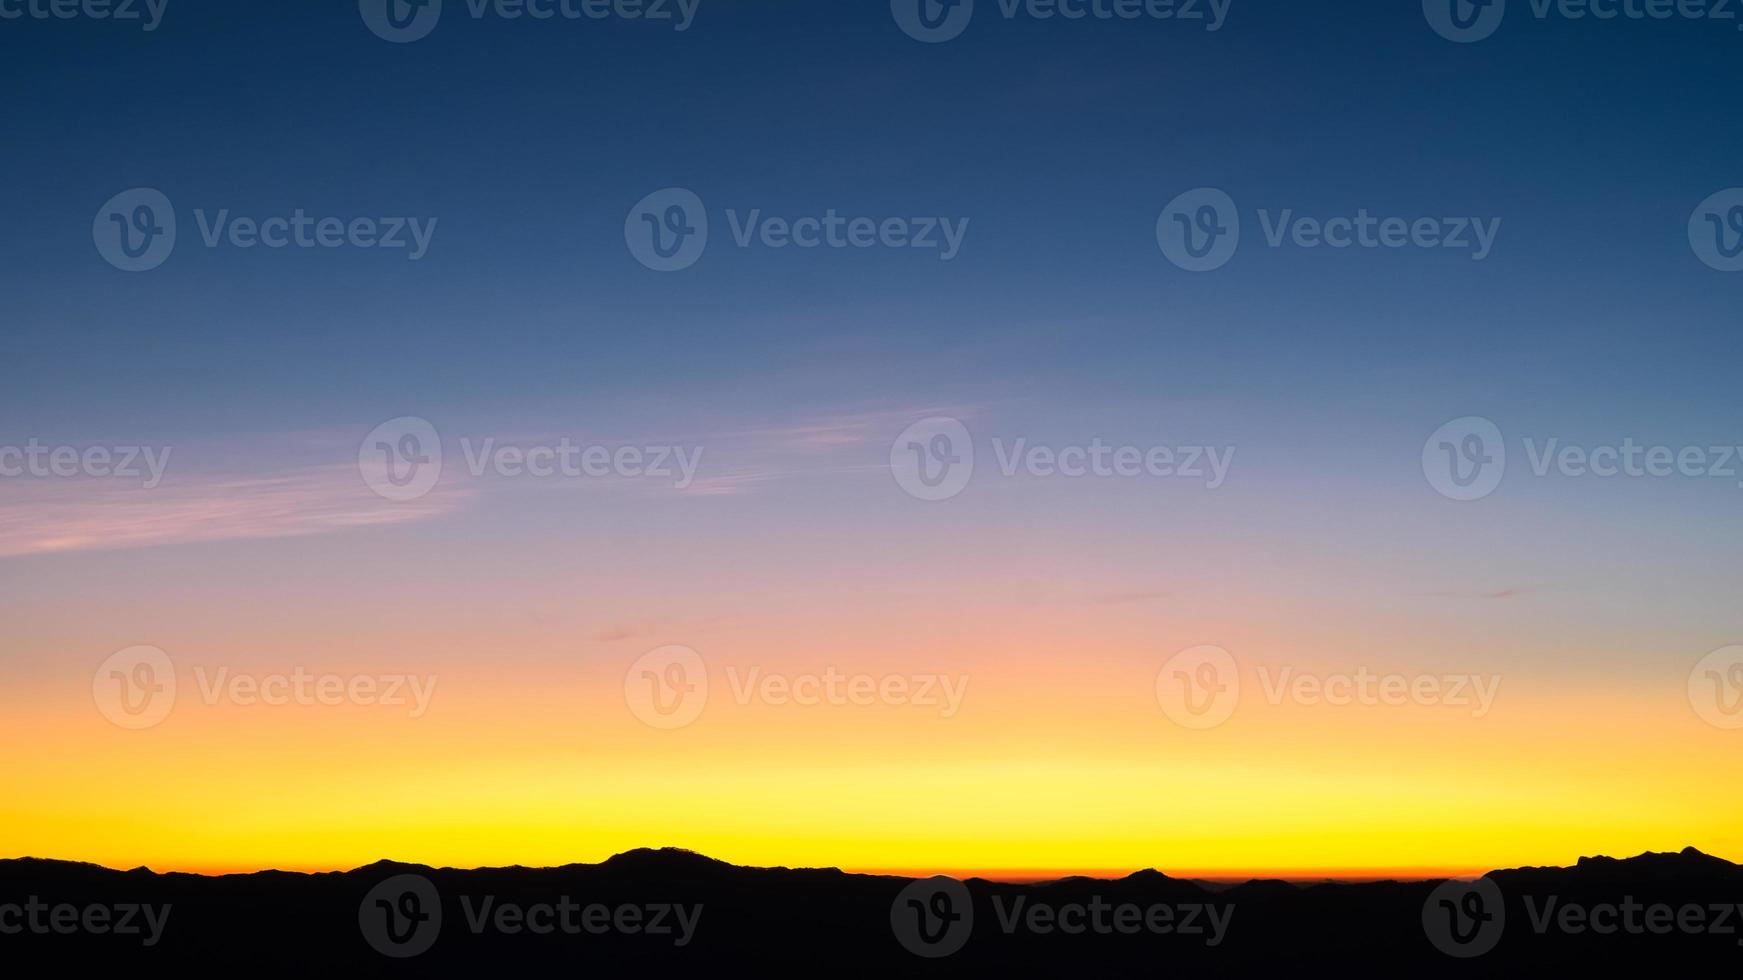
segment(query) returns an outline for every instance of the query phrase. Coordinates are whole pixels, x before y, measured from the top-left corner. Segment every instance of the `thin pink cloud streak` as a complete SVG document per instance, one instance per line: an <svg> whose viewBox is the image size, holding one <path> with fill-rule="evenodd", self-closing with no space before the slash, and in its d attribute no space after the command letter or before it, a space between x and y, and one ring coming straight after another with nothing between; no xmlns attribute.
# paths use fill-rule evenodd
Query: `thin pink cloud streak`
<svg viewBox="0 0 1743 980"><path fill-rule="evenodd" d="M259 477L200 476L168 481L150 490L96 479L53 481L37 480L0 489L0 557L131 548L172 544L315 535L355 528L404 523L432 518L456 509L464 493L439 487L423 499L396 503L375 495L361 482L355 467L329 466Z"/></svg>

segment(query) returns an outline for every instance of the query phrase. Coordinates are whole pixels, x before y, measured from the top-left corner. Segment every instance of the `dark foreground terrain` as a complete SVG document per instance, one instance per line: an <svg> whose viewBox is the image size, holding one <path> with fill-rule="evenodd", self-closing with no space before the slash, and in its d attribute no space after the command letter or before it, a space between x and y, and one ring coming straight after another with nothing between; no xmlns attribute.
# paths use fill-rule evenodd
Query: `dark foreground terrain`
<svg viewBox="0 0 1743 980"><path fill-rule="evenodd" d="M1476 881L1297 885L1263 880L1226 888L1144 871L1115 881L1080 878L1030 885L907 879L818 870L740 868L681 850L633 851L598 864L542 869L442 870L383 862L343 873L194 876L30 859L0 861L0 953L11 972L152 967L166 975L523 976L540 969L576 976L704 974L725 967L751 975L1282 976L1303 969L1334 976L1525 976L1545 971L1737 976L1743 963L1743 867L1690 850L1624 859L1586 858L1573 867L1496 871Z"/></svg>

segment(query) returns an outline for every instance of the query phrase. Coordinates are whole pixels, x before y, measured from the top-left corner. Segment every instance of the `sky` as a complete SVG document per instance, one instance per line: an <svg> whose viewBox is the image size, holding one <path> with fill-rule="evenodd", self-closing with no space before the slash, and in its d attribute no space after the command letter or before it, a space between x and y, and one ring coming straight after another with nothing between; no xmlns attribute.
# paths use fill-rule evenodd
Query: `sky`
<svg viewBox="0 0 1743 980"><path fill-rule="evenodd" d="M1562 446L1692 449L1716 471L1740 434L1734 381L1743 280L1690 236L1742 203L1735 21L1575 20L1516 0L1492 36L1457 44L1435 32L1421 6L1233 2L1217 30L1178 19L1043 18L981 0L961 35L931 44L906 35L889 3L700 2L688 27L619 17L520 19L450 0L428 36L398 44L376 35L356 4L170 2L154 29L110 20L0 17L0 214L0 620L0 730L18 750L1 758L0 851L162 869L344 868L383 858L458 866L587 862L636 846L683 846L742 863L950 872L1433 873L1693 847L1743 861L1735 760L1743 739L1735 545L1743 475L1596 476L1553 461ZM242 247L211 223L298 214L424 228L428 247ZM745 221L830 215L960 231L959 247L778 247ZM296 674L431 682L427 703L253 703L233 687ZM1315 248L1277 222L1365 215L1456 231L1471 247ZM104 711L114 657L145 645L163 651L177 684L162 719L132 730ZM1226 265L1193 272L1171 258L1167 235L1201 187L1225 193L1242 233ZM140 187L170 201L178 234L161 265L125 272L103 235ZM693 193L709 229L694 265L662 272L637 257L642 214L663 222L669 187ZM5 471L28 447L152 451L162 477ZM1169 701L1177 655L1210 644L1240 695L1220 722ZM1095 446L1174 453L1168 473L1067 477L1023 453ZM1492 424L1507 465L1475 500L1424 462L1465 448L1472 417ZM1406 703L1328 704L1278 678L1345 679L1365 672L1443 686ZM494 451L570 446L643 452L605 475L530 475ZM958 422L975 461L945 500L903 467L913 447L936 463L933 418ZM637 694L665 677L673 645L700 658L708 696L684 725ZM429 426L443 465L415 497L380 479L409 418ZM781 690L831 673L908 686L868 703L781 704ZM1451 702L1492 683L1486 707Z"/></svg>

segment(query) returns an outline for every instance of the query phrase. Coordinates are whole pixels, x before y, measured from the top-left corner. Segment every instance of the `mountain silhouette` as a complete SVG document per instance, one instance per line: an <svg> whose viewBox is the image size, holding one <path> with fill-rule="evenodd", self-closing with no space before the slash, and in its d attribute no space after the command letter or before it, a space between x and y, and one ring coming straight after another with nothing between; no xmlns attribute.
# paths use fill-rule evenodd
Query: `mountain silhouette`
<svg viewBox="0 0 1743 980"><path fill-rule="evenodd" d="M1588 857L1571 866L1495 870L1475 881L1290 882L1261 879L1233 885L1192 881L1149 869L1111 880L1078 876L1025 884L846 873L834 868L750 868L675 848L629 850L596 864L463 870L384 861L344 872L300 873L277 871L207 876L29 858L0 860L0 949L9 965L81 969L153 968L194 973L241 970L252 976L463 976L531 970L755 971L760 974L1055 976L1068 973L1116 977L1161 975L1270 976L1302 970L1360 976L1507 976L1539 971L1723 970L1734 976L1743 961L1743 867L1692 849L1624 858Z"/></svg>

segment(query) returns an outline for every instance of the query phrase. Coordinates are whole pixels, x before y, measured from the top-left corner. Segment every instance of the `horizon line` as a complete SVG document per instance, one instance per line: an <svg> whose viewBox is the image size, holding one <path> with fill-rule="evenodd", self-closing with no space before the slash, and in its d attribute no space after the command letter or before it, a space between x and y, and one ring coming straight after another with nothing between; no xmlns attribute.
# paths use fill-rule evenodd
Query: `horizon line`
<svg viewBox="0 0 1743 980"><path fill-rule="evenodd" d="M1471 880L1495 871L1529 868L1568 868L1588 857L1607 857L1613 860L1627 860L1606 855L1585 855L1568 864L1502 865L1486 868L1462 867L1401 867L1325 868L1313 867L1259 870L1236 869L1084 868L880 868L740 864L686 848L669 846L632 848L593 862L575 861L551 865L481 865L468 868L386 858L350 867L306 865L263 867L210 865L155 868L143 863L126 869L92 861L22 855L0 861L35 861L87 865L122 874L142 869L153 874L183 874L206 877L275 873L294 874L348 874L380 863L449 871L551 870L575 866L597 867L623 855L645 852L682 852L742 870L837 871L846 874L920 879L943 876L965 881L975 879L1008 884L1031 884L1077 877L1113 881L1149 870L1173 879L1228 884L1273 880L1294 883ZM1646 851L1633 857L1694 852L1737 864L1691 846L1667 851Z"/></svg>

